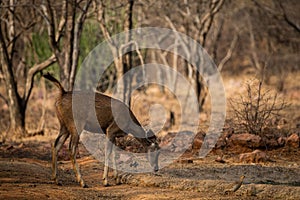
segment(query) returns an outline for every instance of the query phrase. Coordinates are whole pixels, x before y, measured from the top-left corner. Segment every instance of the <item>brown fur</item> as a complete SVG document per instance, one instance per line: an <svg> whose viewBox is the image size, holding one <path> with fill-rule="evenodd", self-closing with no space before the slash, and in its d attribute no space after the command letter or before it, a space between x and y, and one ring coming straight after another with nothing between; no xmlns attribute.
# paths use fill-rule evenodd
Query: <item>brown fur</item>
<svg viewBox="0 0 300 200"><path fill-rule="evenodd" d="M83 129L94 132L105 133L108 140L107 140L105 152L105 165L103 178L104 182L104 185L108 185L107 181L108 167L108 159L113 151L113 144L117 137L121 137L127 134L123 132L131 133L147 150L154 151L158 150L159 147L156 141L156 137L152 131L146 133L130 109L122 102L100 93L88 92L66 92L58 80L49 74L44 75L44 77L54 83L59 88L60 92L55 102L57 116L60 124L60 132L54 144L52 152L52 166L53 170L52 177L58 184L57 177L57 156L58 152L69 136L71 137L69 147L73 167L78 181L82 187L87 187L81 176L76 159L76 151L79 140L79 136ZM115 178L118 179L118 177L114 157ZM112 108L112 104L117 112L118 113L113 115ZM159 169L156 163L155 170ZM73 105L76 105L76 109L73 109ZM74 121L74 116L76 116Z"/></svg>

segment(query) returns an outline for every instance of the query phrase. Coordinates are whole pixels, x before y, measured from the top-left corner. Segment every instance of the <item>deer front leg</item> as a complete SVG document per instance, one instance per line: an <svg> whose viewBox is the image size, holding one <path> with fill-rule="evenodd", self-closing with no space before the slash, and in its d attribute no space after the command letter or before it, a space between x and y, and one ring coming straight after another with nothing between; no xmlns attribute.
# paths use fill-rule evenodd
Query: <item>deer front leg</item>
<svg viewBox="0 0 300 200"><path fill-rule="evenodd" d="M104 186L108 186L108 176L109 158L112 152L113 147L113 143L107 138L105 148L105 163L103 175L103 184Z"/></svg>
<svg viewBox="0 0 300 200"><path fill-rule="evenodd" d="M113 155L113 162L114 176L117 186L118 185L122 182L120 182L120 176L119 178L118 172L116 160L116 146L113 147L113 153L112 151Z"/></svg>

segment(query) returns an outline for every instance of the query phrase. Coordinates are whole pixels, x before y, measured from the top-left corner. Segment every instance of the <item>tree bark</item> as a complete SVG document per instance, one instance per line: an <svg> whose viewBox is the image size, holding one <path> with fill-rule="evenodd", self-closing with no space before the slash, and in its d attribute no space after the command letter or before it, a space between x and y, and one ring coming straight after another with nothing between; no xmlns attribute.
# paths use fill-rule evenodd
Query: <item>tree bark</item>
<svg viewBox="0 0 300 200"><path fill-rule="evenodd" d="M27 106L31 93L33 86L33 82L35 74L49 66L56 61L54 55L51 56L43 62L35 65L30 68L24 65L24 71L29 73L24 73L25 83L23 90L23 93L20 93L18 89L18 81L16 73L13 69L15 67L14 65L18 64L19 60L25 60L25 54L19 53L18 57L14 56L14 52L21 52L16 45L17 40L23 39L23 33L30 28L36 23L31 21L28 26L22 27L16 25L21 23L20 21L20 13L16 13L14 9L17 4L14 0L9 1L9 10L3 10L4 12L7 11L8 15L8 23L2 23L0 33L0 52L2 69L4 77L7 95L7 101L9 109L10 124L6 138L9 139L19 138L25 136L26 131L25 126L25 115ZM19 28L17 30L17 35L15 28ZM6 28L9 32L4 31Z"/></svg>
<svg viewBox="0 0 300 200"><path fill-rule="evenodd" d="M15 80L12 68L13 62L12 62L14 51L15 28L14 4L15 4L14 0L10 0L9 5L12 7L8 18L8 28L9 32L7 36L7 40L5 40L4 36L2 32L2 26L0 31L1 55L1 62L3 73L4 73L6 90L7 91L8 103L10 118L10 125L8 133L12 134L7 136L9 137L16 132L18 132L18 136L23 136L25 131L25 120L24 118L25 114L22 108L21 99L18 93L17 88L16 80ZM8 46L6 41L12 41Z"/></svg>
<svg viewBox="0 0 300 200"><path fill-rule="evenodd" d="M133 27L133 23L132 18L133 12L134 0L128 0L126 8L126 16L124 26L124 31L127 32L125 42L125 44L129 44L131 42L132 38L131 34L129 33L128 33ZM123 79L124 83L123 99L125 103L127 103L127 101L130 108L131 100L131 87L132 77L129 77L129 80L125 78ZM123 65L123 72L124 74L129 71L132 67L133 62L132 59L132 50L131 45L128 45L129 51L125 56L125 59Z"/></svg>
<svg viewBox="0 0 300 200"><path fill-rule="evenodd" d="M83 25L86 19L92 0L87 0L81 9L80 1L69 1L65 0L63 4L61 18L59 23L56 23L55 12L54 8L51 5L51 1L47 0L46 5L41 5L42 9L42 14L45 19L47 23L49 41L52 51L55 55L57 60L60 67L60 77L62 84L66 90L72 90L74 85L78 64L79 54L79 49L81 34L83 29ZM64 37L63 46L64 47L60 47L60 41ZM80 12L77 11L79 8Z"/></svg>
<svg viewBox="0 0 300 200"><path fill-rule="evenodd" d="M105 6L102 0L98 0L97 3L97 8L98 12L97 15L97 19L99 23L100 28L104 37L110 48L114 59L114 63L116 71L116 76L117 82L123 76L124 72L123 61L119 54L119 47L114 44L111 38L111 34L107 28L106 26L105 17ZM118 87L117 93L123 94L122 93L123 91L124 93L124 86L126 86L122 83L121 87ZM124 96L122 95L117 95L120 97L124 98Z"/></svg>

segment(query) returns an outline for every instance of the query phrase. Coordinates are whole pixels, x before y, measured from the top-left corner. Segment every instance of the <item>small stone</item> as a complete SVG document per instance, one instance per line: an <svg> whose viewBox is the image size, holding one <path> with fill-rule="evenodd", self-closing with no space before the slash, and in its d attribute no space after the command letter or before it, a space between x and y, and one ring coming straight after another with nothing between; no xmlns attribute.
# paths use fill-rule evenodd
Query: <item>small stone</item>
<svg viewBox="0 0 300 200"><path fill-rule="evenodd" d="M291 135L287 138L286 142L286 146L288 146L294 148L299 148L299 136L295 133Z"/></svg>

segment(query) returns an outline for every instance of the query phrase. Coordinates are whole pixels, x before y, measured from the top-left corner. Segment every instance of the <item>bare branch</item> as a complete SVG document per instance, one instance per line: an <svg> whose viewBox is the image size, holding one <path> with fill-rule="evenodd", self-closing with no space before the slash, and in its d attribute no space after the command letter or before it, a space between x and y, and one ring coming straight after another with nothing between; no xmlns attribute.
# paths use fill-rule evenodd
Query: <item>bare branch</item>
<svg viewBox="0 0 300 200"><path fill-rule="evenodd" d="M286 22L299 33L300 33L300 29L299 25L296 24L291 20L290 19L287 15L286 11L284 7L281 2L282 1L279 1L279 5L283 13L283 17Z"/></svg>
<svg viewBox="0 0 300 200"><path fill-rule="evenodd" d="M210 8L210 11L209 11L204 15L200 21L201 28L203 28L204 27L206 22L211 20L211 19L221 8L224 2L224 0L212 0Z"/></svg>
<svg viewBox="0 0 300 200"><path fill-rule="evenodd" d="M72 56L72 63L70 75L70 85L72 88L73 82L73 80L75 80L76 69L78 64L79 54L79 47L80 39L83 27L84 22L86 18L87 12L92 1L93 0L87 0L87 1L82 11L77 18L76 21L74 29L73 49Z"/></svg>
<svg viewBox="0 0 300 200"><path fill-rule="evenodd" d="M233 39L228 50L226 54L220 62L218 66L218 70L221 71L226 63L229 61L232 55L234 49L237 43L238 39L238 34L235 34Z"/></svg>
<svg viewBox="0 0 300 200"><path fill-rule="evenodd" d="M190 57L190 51L182 37L180 37L180 36L171 20L168 16L165 16L166 21L168 22L172 30L173 30L178 41L178 45L180 45L183 49L188 57L189 55Z"/></svg>
<svg viewBox="0 0 300 200"><path fill-rule="evenodd" d="M252 58L254 65L257 70L261 71L261 66L256 53L256 47L254 35L251 21L250 17L248 14L247 19L249 29L250 39L251 50Z"/></svg>
<svg viewBox="0 0 300 200"><path fill-rule="evenodd" d="M105 15L104 4L102 0L97 0L97 6L98 4L97 11L98 11L97 14L97 19L99 23L101 30L105 38L109 43L110 45L114 46L114 43L113 45L112 40L109 32L105 24Z"/></svg>
<svg viewBox="0 0 300 200"><path fill-rule="evenodd" d="M262 134L264 129L268 126L268 128L272 128L272 121L279 116L279 112L280 112L288 106L284 100L278 99L277 94L270 93L270 90L264 91L263 88L263 81L259 80L254 83L246 83L246 90L247 94L243 96L244 95L240 94L238 99L231 99L229 100L231 107L236 119L234 123L238 125L238 129L244 129L250 133L257 134Z"/></svg>
<svg viewBox="0 0 300 200"><path fill-rule="evenodd" d="M55 62L56 62L56 56L53 54L47 59L41 63L35 65L29 69L26 81L25 90L24 95L25 101L27 104L33 85L33 79L35 75L35 74L51 65Z"/></svg>
<svg viewBox="0 0 300 200"><path fill-rule="evenodd" d="M48 30L49 42L53 52L58 56L59 52L59 48L58 48L56 39L55 30L55 26L53 12L50 0L47 0L46 5L41 4L41 6L44 18L46 19Z"/></svg>
<svg viewBox="0 0 300 200"><path fill-rule="evenodd" d="M62 37L63 35L63 31L66 25L67 13L67 1L64 1L62 9L63 13L61 16L60 22L59 22L57 30L57 33L55 37L55 41L58 43Z"/></svg>
<svg viewBox="0 0 300 200"><path fill-rule="evenodd" d="M272 16L278 20L283 20L288 24L295 30L299 33L300 33L300 27L289 18L285 9L281 1L277 1L281 10L281 13L276 11L275 10L271 8L266 5L262 5L261 3L256 0L252 0L259 8L264 10L271 14Z"/></svg>
<svg viewBox="0 0 300 200"><path fill-rule="evenodd" d="M208 32L209 31L212 24L213 18L214 20L214 15L220 10L224 2L224 0L212 0L211 2L210 9L200 20L200 27L198 28L200 32L199 36L199 40L200 44L204 47L205 46L206 36Z"/></svg>
<svg viewBox="0 0 300 200"><path fill-rule="evenodd" d="M6 105L9 105L9 103L7 99L0 93L0 98L4 100L2 101L4 101Z"/></svg>

